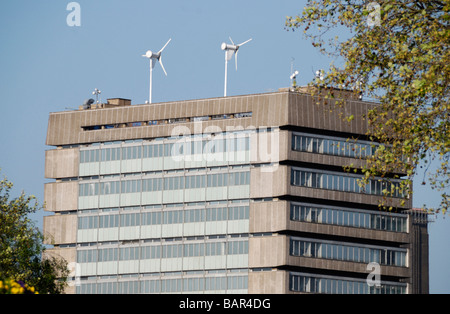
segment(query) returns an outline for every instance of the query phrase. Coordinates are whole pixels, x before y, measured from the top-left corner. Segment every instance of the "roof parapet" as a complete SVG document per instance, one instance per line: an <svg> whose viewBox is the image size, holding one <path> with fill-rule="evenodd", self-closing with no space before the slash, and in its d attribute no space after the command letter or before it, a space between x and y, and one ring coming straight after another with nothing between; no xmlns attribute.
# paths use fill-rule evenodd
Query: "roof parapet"
<svg viewBox="0 0 450 314"><path fill-rule="evenodd" d="M104 109L102 108L113 108L120 107L131 106L131 101L130 99L118 98L110 98L112 99L107 99L107 103L93 103L85 102L85 104L81 106L79 106L79 110Z"/></svg>
<svg viewBox="0 0 450 314"><path fill-rule="evenodd" d="M311 86L302 86L283 88L278 89L281 92L294 92L316 96L322 96L333 95L330 97L337 99L361 100L360 94L350 89L343 89L331 87L321 86Z"/></svg>

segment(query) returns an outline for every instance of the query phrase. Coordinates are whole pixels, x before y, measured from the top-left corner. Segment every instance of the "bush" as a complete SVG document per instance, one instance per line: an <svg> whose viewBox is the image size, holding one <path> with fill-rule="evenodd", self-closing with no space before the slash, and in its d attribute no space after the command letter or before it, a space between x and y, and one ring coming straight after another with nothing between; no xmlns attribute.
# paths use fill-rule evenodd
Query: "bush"
<svg viewBox="0 0 450 314"><path fill-rule="evenodd" d="M6 280L0 280L0 294L38 294L34 287L30 287L24 283L20 281L17 282L13 280L8 279Z"/></svg>

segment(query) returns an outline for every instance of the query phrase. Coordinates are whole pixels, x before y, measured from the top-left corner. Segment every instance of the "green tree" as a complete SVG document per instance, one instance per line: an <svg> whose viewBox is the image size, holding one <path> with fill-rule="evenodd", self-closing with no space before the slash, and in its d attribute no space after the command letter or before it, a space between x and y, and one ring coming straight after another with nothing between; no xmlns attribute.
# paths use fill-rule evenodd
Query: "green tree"
<svg viewBox="0 0 450 314"><path fill-rule="evenodd" d="M405 195L412 195L412 178L417 177L423 166L425 171L424 177L417 178L424 184L429 183L433 189L439 190L442 196L440 207L434 209L444 213L448 210L450 201L449 193L450 179L449 165L450 153L450 105L449 101L450 77L450 0L435 0L416 1L408 0L358 1L317 0L308 2L300 15L286 18L286 28L294 30L302 29L304 33L321 52L334 58L337 65L332 63L326 72L322 84L328 91L345 86L356 93L376 100L380 105L371 110L366 118L369 124L368 137L382 144L373 157L367 160L367 165L362 171L367 175L361 184L366 184L368 179L376 175L382 177L394 172L407 174L407 178L399 187ZM340 106L345 106L345 100L333 102ZM326 98L333 98L333 92L328 92ZM351 121L353 117L343 117ZM387 196L393 191L386 191Z"/></svg>
<svg viewBox="0 0 450 314"><path fill-rule="evenodd" d="M23 193L18 197L10 199L10 193L14 185L5 178L0 183L0 279L19 281L33 287L41 294L56 294L63 293L67 280L68 273L67 262L61 259L45 255L44 239L42 234L30 219L29 215L36 212L41 209L34 196L28 196Z"/></svg>

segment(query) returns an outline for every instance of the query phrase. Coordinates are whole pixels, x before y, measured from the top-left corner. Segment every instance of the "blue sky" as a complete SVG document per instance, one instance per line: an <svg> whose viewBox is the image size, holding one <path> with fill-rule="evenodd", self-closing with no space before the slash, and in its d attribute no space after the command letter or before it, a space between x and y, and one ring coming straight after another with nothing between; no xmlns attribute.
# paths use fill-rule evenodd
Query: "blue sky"
<svg viewBox="0 0 450 314"><path fill-rule="evenodd" d="M3 0L0 10L0 138L2 149L0 156L1 173L14 183L16 195L23 190L28 194L34 194L43 203L44 173L44 151L52 148L44 146L49 113L78 107L86 98L91 98L95 87L102 91L101 100L119 97L131 99L133 104L143 104L148 98L148 61L141 56L148 50L157 51L172 37L163 55L167 78L158 64L153 75L153 102L193 99L223 96L224 74L224 55L219 46L231 36L236 44L253 37L252 41L240 50L238 73L234 68L234 60L229 64L228 79L228 95L264 93L288 86L292 59L296 70L301 71L297 82L302 85L310 81L315 70L328 67L331 60L319 54L299 32L287 32L284 27L286 16L300 14L306 0L242 0L238 1L184 0L155 1L151 0L79 0L81 11L81 27L68 27L66 20L69 13L66 9L69 0ZM429 226L430 238L430 293L450 293L450 218L439 217ZM415 185L414 206L438 204L438 194L420 185ZM35 215L38 226L42 227L42 218L46 213Z"/></svg>

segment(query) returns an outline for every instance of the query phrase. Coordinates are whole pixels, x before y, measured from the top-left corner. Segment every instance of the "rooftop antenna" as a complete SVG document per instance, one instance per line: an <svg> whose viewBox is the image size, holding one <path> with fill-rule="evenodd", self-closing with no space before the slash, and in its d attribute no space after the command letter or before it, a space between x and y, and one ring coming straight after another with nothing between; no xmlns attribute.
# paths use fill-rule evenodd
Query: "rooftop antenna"
<svg viewBox="0 0 450 314"><path fill-rule="evenodd" d="M86 110L91 109L91 105L95 102L94 101L93 99L86 99L83 104L83 109Z"/></svg>
<svg viewBox="0 0 450 314"><path fill-rule="evenodd" d="M296 69L296 71L294 71L294 65L295 59L293 56L291 59L291 68L290 72L291 74L290 78L291 82L291 87L293 91L296 88L297 84L296 78L299 73Z"/></svg>
<svg viewBox="0 0 450 314"><path fill-rule="evenodd" d="M238 67L237 64L237 57L239 48L252 40L253 39L250 39L236 46L230 36L231 46L230 44L222 43L221 48L221 49L225 51L225 80L224 93L224 97L228 96L227 95L227 81L228 63L231 59L234 53L235 56L236 72Z"/></svg>
<svg viewBox="0 0 450 314"><path fill-rule="evenodd" d="M324 80L324 70L320 69L321 70L317 70L315 74L316 74L316 79L320 81L321 82L325 81Z"/></svg>
<svg viewBox="0 0 450 314"><path fill-rule="evenodd" d="M96 101L97 105L99 103L98 98L101 93L101 92L98 88L94 88L96 89L91 93L96 96Z"/></svg>
<svg viewBox="0 0 450 314"><path fill-rule="evenodd" d="M292 73L290 77L292 83L291 87L295 89L297 87L297 83L296 79L299 73L299 71L296 71Z"/></svg>
<svg viewBox="0 0 450 314"><path fill-rule="evenodd" d="M363 94L361 90L362 88L362 80L359 78L358 78L355 83L355 84L352 88L352 90L358 92L359 94L358 98L360 99L358 100L362 100L363 96Z"/></svg>
<svg viewBox="0 0 450 314"><path fill-rule="evenodd" d="M141 55L144 57L148 58L150 63L150 73L149 94L149 98L148 103L152 104L152 82L153 70L155 66L157 61L159 62L166 76L167 76L167 73L163 65L161 58L161 54L164 50L171 40L170 38L167 43L164 46L159 52L155 53L150 50L147 51L145 55Z"/></svg>

